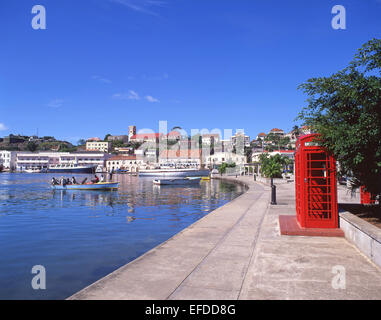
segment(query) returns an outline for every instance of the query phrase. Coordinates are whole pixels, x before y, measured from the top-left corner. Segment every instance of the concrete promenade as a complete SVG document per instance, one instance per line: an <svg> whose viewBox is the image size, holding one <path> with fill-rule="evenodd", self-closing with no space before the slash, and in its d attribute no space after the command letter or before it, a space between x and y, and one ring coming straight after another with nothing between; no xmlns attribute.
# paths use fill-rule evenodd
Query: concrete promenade
<svg viewBox="0 0 381 320"><path fill-rule="evenodd" d="M277 185L277 205L270 205L270 187L254 182L252 177L231 178L249 185L248 191L229 203L217 209L165 242L74 295L68 299L220 299L381 299L381 270L371 262L344 238L279 236L278 215L295 215L294 192L294 183ZM335 270L345 271L345 289L342 281L335 281ZM348 195L340 191L340 198L347 200ZM332 282L341 288L333 289Z"/></svg>

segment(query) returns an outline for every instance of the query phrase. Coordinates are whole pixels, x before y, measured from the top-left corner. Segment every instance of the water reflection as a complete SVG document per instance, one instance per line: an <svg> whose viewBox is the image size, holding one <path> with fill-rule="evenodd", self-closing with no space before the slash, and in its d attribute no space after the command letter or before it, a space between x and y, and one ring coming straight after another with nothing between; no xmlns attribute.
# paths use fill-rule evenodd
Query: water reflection
<svg viewBox="0 0 381 320"><path fill-rule="evenodd" d="M132 260L175 234L216 208L233 199L244 191L243 187L215 181L204 181L197 185L164 187L153 185L152 178L143 178L127 175L114 175L112 180L121 182L118 191L52 190L49 185L52 174L3 174L0 177L0 240L2 251L0 266L0 299L63 299ZM30 283L30 266L41 264L47 267L49 274L49 290L32 290L24 283ZM86 175L76 175L77 180L92 176Z"/></svg>

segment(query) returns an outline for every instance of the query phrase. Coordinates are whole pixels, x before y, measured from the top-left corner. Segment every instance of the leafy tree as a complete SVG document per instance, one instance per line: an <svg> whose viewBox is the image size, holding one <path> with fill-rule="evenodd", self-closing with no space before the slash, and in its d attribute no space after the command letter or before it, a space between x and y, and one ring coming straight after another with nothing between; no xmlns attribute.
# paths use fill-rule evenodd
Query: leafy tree
<svg viewBox="0 0 381 320"><path fill-rule="evenodd" d="M218 169L221 174L226 172L226 168L232 168L236 167L236 165L233 161L233 163L227 163L223 162Z"/></svg>
<svg viewBox="0 0 381 320"><path fill-rule="evenodd" d="M260 156L261 168L262 173L265 177L270 178L271 178L271 186L273 183L273 178L281 178L282 176L283 168L289 164L290 160L286 157L277 154L273 156L269 156L266 154L261 154Z"/></svg>
<svg viewBox="0 0 381 320"><path fill-rule="evenodd" d="M38 147L38 146L35 142L31 141L27 144L26 148L28 148L26 149L32 152L36 151Z"/></svg>
<svg viewBox="0 0 381 320"><path fill-rule="evenodd" d="M309 97L307 106L303 108L298 117L307 125L311 126L316 132L320 133L320 143L339 161L342 174L353 176L353 187L364 185L368 191L376 195L381 195L381 79L381 39L372 39L361 47L348 67L328 77L313 78L299 86Z"/></svg>
<svg viewBox="0 0 381 320"><path fill-rule="evenodd" d="M251 147L246 147L245 145L244 149L244 153L246 157L246 161L247 163L251 163L252 151L252 147L250 146Z"/></svg>
<svg viewBox="0 0 381 320"><path fill-rule="evenodd" d="M105 135L104 140L105 141L107 141L108 137L112 135L108 133L108 134Z"/></svg>

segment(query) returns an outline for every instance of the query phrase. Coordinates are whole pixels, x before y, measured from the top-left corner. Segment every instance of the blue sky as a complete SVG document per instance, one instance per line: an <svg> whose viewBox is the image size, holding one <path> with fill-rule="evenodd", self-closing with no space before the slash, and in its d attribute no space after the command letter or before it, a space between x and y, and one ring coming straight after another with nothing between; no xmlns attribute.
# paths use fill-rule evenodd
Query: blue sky
<svg viewBox="0 0 381 320"><path fill-rule="evenodd" d="M361 45L372 38L381 35L381 0L375 0L294 0L284 1L276 0L117 0L3 0L0 5L1 37L0 64L0 137L10 133L32 135L38 129L40 135L51 135L74 142L81 138L128 133L128 125L135 124L138 129L149 128L158 131L158 120L167 120L169 129L177 124L185 129L242 129L253 138L261 131L267 132L274 127L290 130L295 124L294 120L303 105L306 97L296 87L311 77L327 76L346 66ZM38 3L46 7L47 30L35 30L31 27L32 7ZM331 9L337 3L346 7L347 30L333 30Z"/></svg>

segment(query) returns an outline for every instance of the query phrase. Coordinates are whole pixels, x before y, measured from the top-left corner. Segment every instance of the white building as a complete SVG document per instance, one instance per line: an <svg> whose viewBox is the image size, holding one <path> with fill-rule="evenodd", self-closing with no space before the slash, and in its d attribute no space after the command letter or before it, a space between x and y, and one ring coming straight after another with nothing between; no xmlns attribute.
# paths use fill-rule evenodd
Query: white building
<svg viewBox="0 0 381 320"><path fill-rule="evenodd" d="M12 151L0 150L0 162L3 166L4 169L9 170L15 170L16 168L16 161L17 151Z"/></svg>
<svg viewBox="0 0 381 320"><path fill-rule="evenodd" d="M18 152L16 158L16 168L18 171L22 171L28 168L37 167L44 169L48 169L52 165L67 164L90 165L96 166L100 166L104 167L106 161L111 155L105 153L99 152L76 152L72 153L66 152L46 152L42 151L33 153L31 152Z"/></svg>
<svg viewBox="0 0 381 320"><path fill-rule="evenodd" d="M143 160L138 158L134 155L117 155L119 156L114 156L110 158L106 161L106 166L108 173L112 170L127 170L130 172L138 172L141 168L145 167L145 164Z"/></svg>
<svg viewBox="0 0 381 320"><path fill-rule="evenodd" d="M202 144L205 145L216 145L220 140L220 135L217 133L210 133L206 134L202 134Z"/></svg>
<svg viewBox="0 0 381 320"><path fill-rule="evenodd" d="M197 149L178 149L176 150L163 150L159 157L159 161L160 167L167 168L201 168L201 150Z"/></svg>
<svg viewBox="0 0 381 320"><path fill-rule="evenodd" d="M108 141L87 141L86 144L86 151L98 151L108 153L110 149L111 143Z"/></svg>
<svg viewBox="0 0 381 320"><path fill-rule="evenodd" d="M236 149L238 145L242 145L245 147L250 147L250 136L245 135L244 132L238 131L235 135L231 137L232 143L232 145L236 147Z"/></svg>
<svg viewBox="0 0 381 320"><path fill-rule="evenodd" d="M275 156L276 154L280 154L281 156L285 156L290 159L293 160L294 160L294 155L295 151L293 150L277 150L279 151L267 152L268 151L262 152L256 152L252 154L252 162L255 163L260 162L260 156L261 154L265 154L269 156Z"/></svg>
<svg viewBox="0 0 381 320"><path fill-rule="evenodd" d="M246 157L245 155L241 155L230 152L217 152L216 154L210 155L206 158L206 165L211 168L217 165L217 166L222 164L223 163L234 163L238 166L243 165L246 163Z"/></svg>

